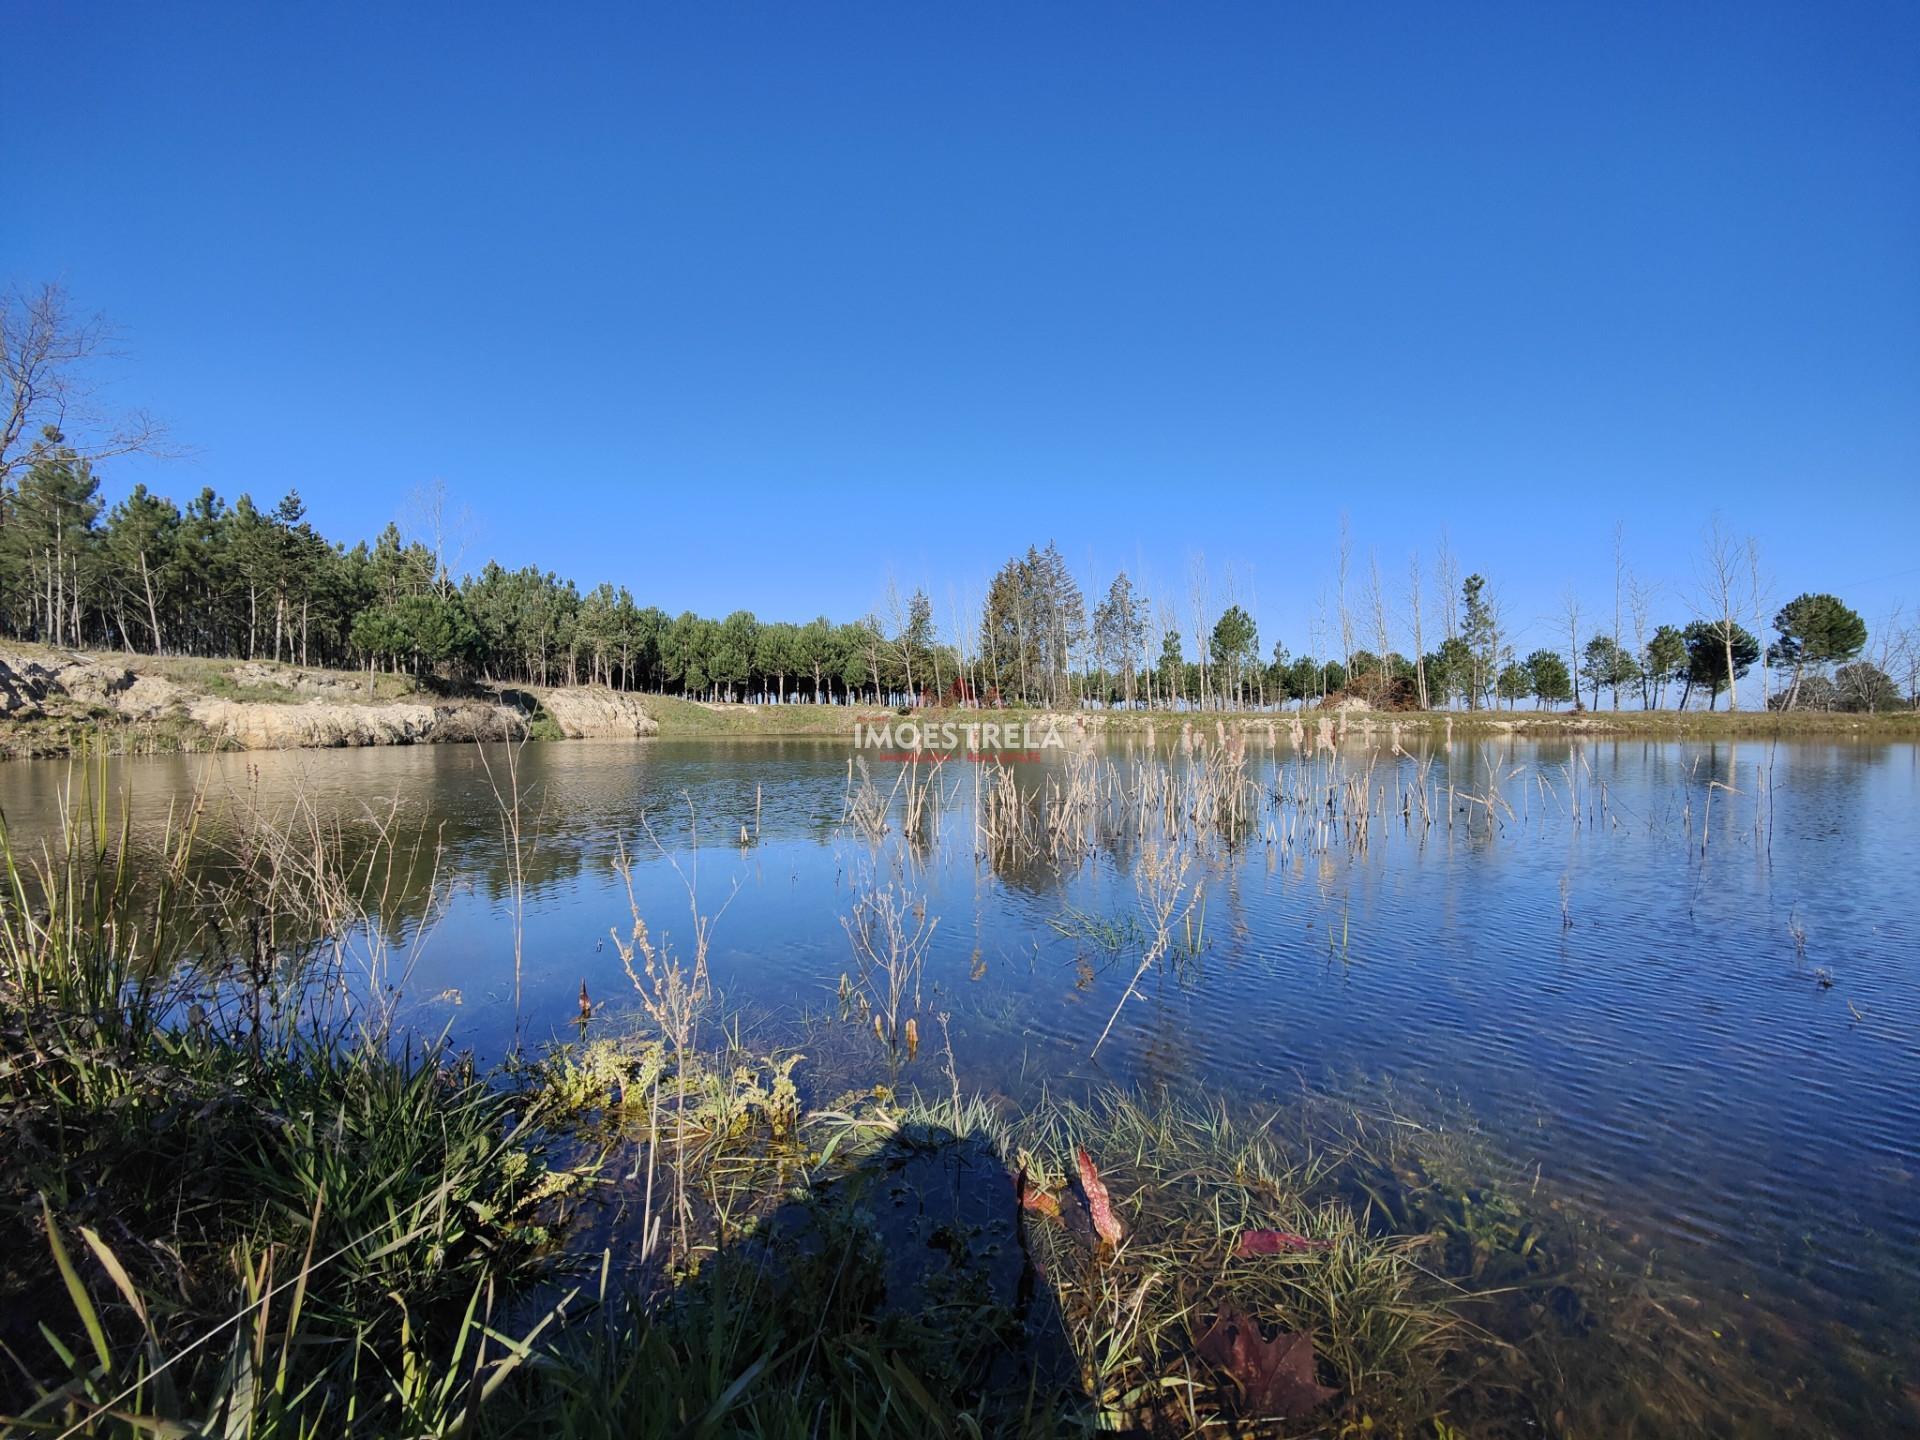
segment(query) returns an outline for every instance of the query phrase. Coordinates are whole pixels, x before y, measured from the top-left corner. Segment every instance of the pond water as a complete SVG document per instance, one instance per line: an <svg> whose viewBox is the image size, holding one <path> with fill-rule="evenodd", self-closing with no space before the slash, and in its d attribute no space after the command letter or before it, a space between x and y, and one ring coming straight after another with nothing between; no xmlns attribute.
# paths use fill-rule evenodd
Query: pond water
<svg viewBox="0 0 1920 1440"><path fill-rule="evenodd" d="M889 884L936 922L925 957L923 1015L946 1014L962 1086L1019 1097L1110 1082L1165 1084L1267 1106L1306 1088L1399 1095L1412 1114L1464 1111L1562 1203L1582 1208L1638 1256L1776 1317L1793 1342L1834 1352L1833 1375L1876 1377L1892 1397L1885 1424L1920 1424L1899 1394L1920 1372L1920 929L1920 749L1908 744L1466 740L1413 753L1352 740L1333 756L1293 744L1284 728L1249 740L1243 763L1246 823L1197 837L1170 956L1148 970L1095 1057L1092 1053L1143 953L1138 786L1195 764L1171 738L1055 753L1010 772L1033 823L1021 843L990 844L982 830L993 773L959 762L937 773L916 827L895 765L871 767L890 828L877 840L844 823L852 775L845 741L589 742L527 746L518 754L523 863L520 977L515 981L515 899L496 793L509 784L505 751L456 746L131 760L114 774L147 833L201 790L215 826L227 812L299 802L357 832L374 815L439 840L437 870L422 853L396 880L388 902L397 935L418 924L434 874L452 892L430 932L398 946L414 1023L495 1059L520 1039L572 1038L582 983L601 1008L595 1026L620 1026L637 1007L608 930L628 927L627 891L615 863L623 840L647 922L681 948L691 942L687 884L714 921L711 972L725 1003L773 1035L839 1009L835 992L856 963L844 920L858 895ZM0 767L0 803L17 846L52 826L69 767L41 762ZM930 1017L906 1082L945 1088L945 1057Z"/></svg>

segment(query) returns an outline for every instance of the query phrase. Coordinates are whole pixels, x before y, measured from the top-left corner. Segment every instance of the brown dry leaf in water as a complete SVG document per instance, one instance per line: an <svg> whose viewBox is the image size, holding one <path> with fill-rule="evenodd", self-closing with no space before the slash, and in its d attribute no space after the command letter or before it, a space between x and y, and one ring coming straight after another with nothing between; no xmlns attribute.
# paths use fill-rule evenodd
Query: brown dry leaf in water
<svg viewBox="0 0 1920 1440"><path fill-rule="evenodd" d="M1235 1383L1248 1414L1271 1418L1298 1418L1308 1415L1340 1392L1316 1382L1316 1358L1310 1334L1283 1331L1269 1341L1258 1323L1233 1306L1224 1304L1212 1325L1195 1343L1196 1353Z"/></svg>
<svg viewBox="0 0 1920 1440"><path fill-rule="evenodd" d="M1247 1258L1255 1256L1332 1249L1334 1241L1311 1238L1294 1232L1270 1229L1249 1229L1240 1234L1234 1253L1237 1258Z"/></svg>

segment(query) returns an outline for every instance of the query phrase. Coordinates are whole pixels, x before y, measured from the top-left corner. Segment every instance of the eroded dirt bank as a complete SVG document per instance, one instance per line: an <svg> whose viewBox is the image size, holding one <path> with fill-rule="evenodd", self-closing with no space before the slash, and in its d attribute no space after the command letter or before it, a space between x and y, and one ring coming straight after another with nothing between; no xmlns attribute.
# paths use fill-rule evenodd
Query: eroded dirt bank
<svg viewBox="0 0 1920 1440"><path fill-rule="evenodd" d="M658 725L637 696L600 687L478 689L466 694L440 694L401 677L359 675L267 663L181 660L17 647L0 650L0 752L18 757L67 754L84 738L96 736L123 751L326 748L517 738L531 733L549 738L635 737L655 734Z"/></svg>

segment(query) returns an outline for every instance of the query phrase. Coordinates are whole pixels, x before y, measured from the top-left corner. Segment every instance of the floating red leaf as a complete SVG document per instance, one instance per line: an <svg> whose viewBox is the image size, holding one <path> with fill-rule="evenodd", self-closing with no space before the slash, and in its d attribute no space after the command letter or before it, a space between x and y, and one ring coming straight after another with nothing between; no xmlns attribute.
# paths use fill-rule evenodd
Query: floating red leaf
<svg viewBox="0 0 1920 1440"><path fill-rule="evenodd" d="M1316 1358L1310 1334L1283 1331L1268 1340L1258 1323L1231 1305L1223 1305L1215 1321L1196 1342L1196 1353L1226 1376L1236 1386L1248 1415L1264 1418L1297 1418L1309 1415L1339 1392L1319 1384L1316 1377Z"/></svg>
<svg viewBox="0 0 1920 1440"><path fill-rule="evenodd" d="M1124 1236L1124 1228L1112 1209L1109 1195L1085 1149L1077 1146L1075 1154L1080 1179L1094 1227L1101 1238L1111 1244L1118 1245Z"/></svg>
<svg viewBox="0 0 1920 1440"><path fill-rule="evenodd" d="M1294 1232L1270 1229L1253 1229L1242 1232L1234 1253L1241 1258L1264 1255L1331 1249L1334 1244L1331 1240L1311 1238Z"/></svg>

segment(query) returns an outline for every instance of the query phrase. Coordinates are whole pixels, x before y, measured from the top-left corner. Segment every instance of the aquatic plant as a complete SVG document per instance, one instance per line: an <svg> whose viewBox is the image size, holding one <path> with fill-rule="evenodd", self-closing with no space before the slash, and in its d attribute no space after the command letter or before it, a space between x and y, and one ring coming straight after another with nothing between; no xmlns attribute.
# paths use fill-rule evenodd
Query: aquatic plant
<svg viewBox="0 0 1920 1440"><path fill-rule="evenodd" d="M1189 887L1188 873L1193 861L1192 843L1183 835L1157 832L1144 838L1134 866L1134 879L1141 913L1151 935L1136 970L1129 980L1091 1052L1096 1055L1110 1033L1122 1009L1148 971L1166 955L1172 943L1172 921L1185 900L1185 914L1190 917L1202 893L1197 885Z"/></svg>
<svg viewBox="0 0 1920 1440"><path fill-rule="evenodd" d="M1442 1367L1463 1332L1453 1308L1458 1293L1420 1265L1421 1237L1371 1233L1364 1215L1328 1193L1324 1178L1333 1158L1306 1144L1290 1148L1270 1129L1237 1120L1222 1107L1192 1107L1170 1099L1110 1092L1085 1105L1055 1101L1007 1121L1008 1144L1041 1154L1086 1148L1125 1228L1125 1239L1093 1262L1072 1221L1029 1223L1026 1242L1057 1298L1087 1393L1105 1423L1188 1435L1237 1416L1244 1422L1263 1418L1246 1409L1245 1376L1223 1374L1200 1353L1200 1339L1231 1314L1308 1336L1347 1399L1350 1417L1409 1423L1438 1410ZM1246 1256L1238 1248L1243 1233L1280 1230L1312 1241L1305 1250Z"/></svg>
<svg viewBox="0 0 1920 1440"><path fill-rule="evenodd" d="M877 842L888 833L893 795L882 796L874 784L865 759L857 755L849 758L843 802L842 823L870 842ZM900 777L896 777L895 788L901 783Z"/></svg>
<svg viewBox="0 0 1920 1440"><path fill-rule="evenodd" d="M854 953L855 969L841 978L842 1008L856 1007L863 1021L870 1020L876 1037L886 1051L891 1074L897 1077L903 1054L910 1063L918 1049L917 1013L922 1005L922 981L926 956L939 919L928 915L924 898L911 894L898 875L883 883L869 877L855 892L850 913L841 919Z"/></svg>
<svg viewBox="0 0 1920 1440"><path fill-rule="evenodd" d="M697 887L698 820L690 797L687 802L695 856L691 873L660 842L646 816L640 817L643 831L680 880L686 896L692 935L691 959L672 946L664 930L656 942L641 911L634 885L632 862L623 841L619 844L614 865L622 880L629 914L625 936L616 928L610 932L619 960L645 1012L673 1053L672 1077L677 1112L685 1114L699 1026L712 995L709 959L714 927L730 904L738 885L712 915L703 911ZM686 1188L685 1128L674 1130L678 1161L670 1170L673 1190L675 1256L685 1256L694 1219ZM652 1172L650 1168L646 1214L652 1215Z"/></svg>
<svg viewBox="0 0 1920 1440"><path fill-rule="evenodd" d="M1111 954L1117 954L1133 945L1141 943L1147 938L1136 916L1123 913L1110 916L1099 916L1068 905L1058 914L1049 918L1048 925L1058 933L1069 938L1084 940Z"/></svg>

